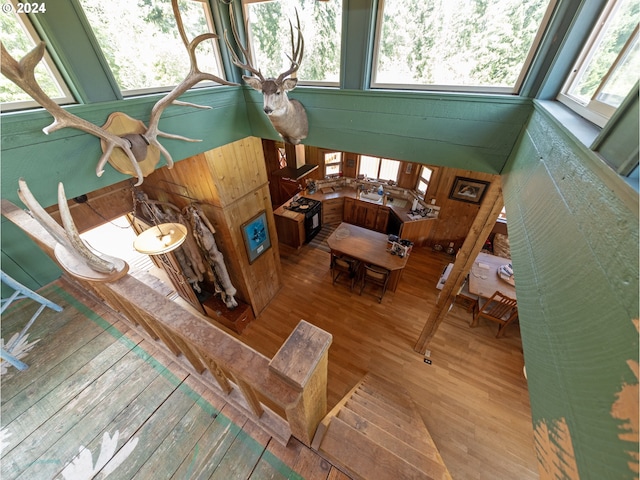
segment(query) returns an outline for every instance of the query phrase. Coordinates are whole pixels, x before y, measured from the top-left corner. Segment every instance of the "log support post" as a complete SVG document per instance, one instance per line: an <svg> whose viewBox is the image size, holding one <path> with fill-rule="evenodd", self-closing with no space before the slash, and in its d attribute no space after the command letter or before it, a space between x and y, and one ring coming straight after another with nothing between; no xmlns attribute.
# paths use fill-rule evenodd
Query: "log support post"
<svg viewBox="0 0 640 480"><path fill-rule="evenodd" d="M503 207L501 182L498 177L489 187L471 228L456 258L454 265L444 286L437 299L436 304L426 321L419 338L414 347L414 351L424 355L430 342L449 310L454 301L463 281L470 270L477 256L482 249Z"/></svg>

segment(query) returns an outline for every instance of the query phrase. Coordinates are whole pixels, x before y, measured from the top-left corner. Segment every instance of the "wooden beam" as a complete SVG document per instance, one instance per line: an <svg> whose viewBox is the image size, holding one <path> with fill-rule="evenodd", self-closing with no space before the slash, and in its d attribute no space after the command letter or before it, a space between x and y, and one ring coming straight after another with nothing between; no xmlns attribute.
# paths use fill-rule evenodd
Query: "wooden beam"
<svg viewBox="0 0 640 480"><path fill-rule="evenodd" d="M456 258L454 265L444 286L438 297L434 308L429 315L417 342L414 347L415 351L422 354L426 352L428 344L431 340L450 309L464 279L470 270L478 254L482 249L503 207L503 200L501 182L497 177L488 188L481 206L460 250Z"/></svg>

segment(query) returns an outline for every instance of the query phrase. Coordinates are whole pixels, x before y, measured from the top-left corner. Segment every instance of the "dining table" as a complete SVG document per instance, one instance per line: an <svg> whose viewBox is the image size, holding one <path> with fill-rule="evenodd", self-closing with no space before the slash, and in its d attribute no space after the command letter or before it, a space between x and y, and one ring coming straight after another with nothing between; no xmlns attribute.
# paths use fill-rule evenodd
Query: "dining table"
<svg viewBox="0 0 640 480"><path fill-rule="evenodd" d="M332 253L347 255L364 263L379 266L390 271L387 289L395 292L408 259L408 255L401 257L388 251L390 244L386 234L343 222L336 229L327 239L327 243Z"/></svg>
<svg viewBox="0 0 640 480"><path fill-rule="evenodd" d="M468 288L470 293L477 295L484 298L489 298L497 291L510 298L516 299L515 276L509 277L500 273L500 267L512 264L510 259L497 256L488 253L483 252L479 253L470 270Z"/></svg>

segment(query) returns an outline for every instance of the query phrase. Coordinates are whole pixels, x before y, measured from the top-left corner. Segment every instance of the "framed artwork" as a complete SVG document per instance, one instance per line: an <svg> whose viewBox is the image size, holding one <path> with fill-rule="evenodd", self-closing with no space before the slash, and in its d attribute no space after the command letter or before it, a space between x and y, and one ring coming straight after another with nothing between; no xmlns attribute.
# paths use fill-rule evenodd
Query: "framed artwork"
<svg viewBox="0 0 640 480"><path fill-rule="evenodd" d="M248 257L250 264L254 262L257 258L270 248L271 244L266 215L265 211L262 211L241 226L241 228Z"/></svg>
<svg viewBox="0 0 640 480"><path fill-rule="evenodd" d="M479 204L487 188L490 184L490 182L473 179L462 177L456 177L449 195L449 198L470 203Z"/></svg>

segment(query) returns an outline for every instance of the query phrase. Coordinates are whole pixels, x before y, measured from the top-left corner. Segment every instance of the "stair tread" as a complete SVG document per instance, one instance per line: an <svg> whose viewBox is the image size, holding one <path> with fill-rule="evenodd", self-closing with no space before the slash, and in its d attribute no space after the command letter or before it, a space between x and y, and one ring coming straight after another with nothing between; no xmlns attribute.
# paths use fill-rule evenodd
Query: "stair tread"
<svg viewBox="0 0 640 480"><path fill-rule="evenodd" d="M385 390L376 389L373 385L364 383L358 390L365 393L369 396L374 398L391 406L395 409L412 416L415 414L414 404L412 399L410 397L390 394Z"/></svg>
<svg viewBox="0 0 640 480"><path fill-rule="evenodd" d="M338 417L334 417L320 445L320 451L339 464L343 465L354 478L385 480L410 479L420 480L425 479L451 479L444 465L425 457L419 466L412 464L376 442Z"/></svg>
<svg viewBox="0 0 640 480"><path fill-rule="evenodd" d="M371 395L361 390L357 390L349 401L359 403L375 411L382 412L389 414L393 413L396 417L407 425L417 428L424 428L424 424L421 418L419 420L413 412L408 412L396 407L388 401L384 401Z"/></svg>
<svg viewBox="0 0 640 480"><path fill-rule="evenodd" d="M431 437L426 435L425 430L421 429L407 428L406 424L392 416L378 413L371 410L364 406L357 403L352 403L343 407L359 415L369 419L378 426L387 430L401 441L410 444L414 442L422 447L427 448L431 446L432 442Z"/></svg>
<svg viewBox="0 0 640 480"><path fill-rule="evenodd" d="M405 441L397 437L390 431L377 424L373 421L345 408L339 412L337 418L343 421L366 436L372 441L390 451L420 469L428 469L432 468L432 463L442 464L442 460L434 445L429 445L429 442Z"/></svg>

